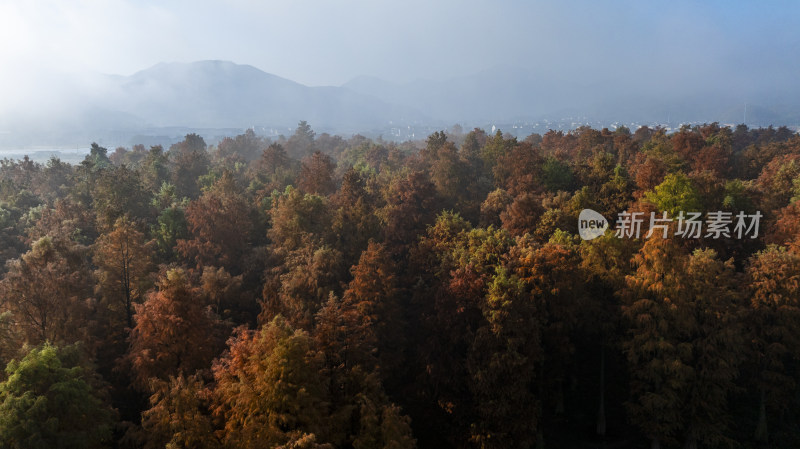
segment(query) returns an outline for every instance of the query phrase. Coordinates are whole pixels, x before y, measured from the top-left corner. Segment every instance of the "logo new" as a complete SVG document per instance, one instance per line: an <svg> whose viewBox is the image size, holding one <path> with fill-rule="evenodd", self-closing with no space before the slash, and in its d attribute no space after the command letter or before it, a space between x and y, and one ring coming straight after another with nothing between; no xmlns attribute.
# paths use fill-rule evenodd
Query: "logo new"
<svg viewBox="0 0 800 449"><path fill-rule="evenodd" d="M609 227L608 221L599 213L590 209L585 209L580 212L578 227L580 237L585 240L591 240L604 234Z"/></svg>

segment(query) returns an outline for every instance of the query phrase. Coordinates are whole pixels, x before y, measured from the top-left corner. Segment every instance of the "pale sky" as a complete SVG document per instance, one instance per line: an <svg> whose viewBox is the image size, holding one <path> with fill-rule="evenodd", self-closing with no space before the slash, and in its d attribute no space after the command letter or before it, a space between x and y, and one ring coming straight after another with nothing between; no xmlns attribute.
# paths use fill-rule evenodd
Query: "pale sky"
<svg viewBox="0 0 800 449"><path fill-rule="evenodd" d="M548 2L497 0L415 0L393 1L361 0L286 0L272 1L238 0L201 1L83 0L0 0L0 83L5 86L36 79L32 74L41 69L78 73L91 72L128 75L161 62L218 59L253 65L262 70L309 85L339 85L358 75L369 75L404 83L420 78L444 79L501 65L515 66L581 83L616 81L674 88L694 83L730 85L734 89L754 83L783 85L800 80L800 5L796 2L680 1L676 2L598 1L593 0Z"/></svg>

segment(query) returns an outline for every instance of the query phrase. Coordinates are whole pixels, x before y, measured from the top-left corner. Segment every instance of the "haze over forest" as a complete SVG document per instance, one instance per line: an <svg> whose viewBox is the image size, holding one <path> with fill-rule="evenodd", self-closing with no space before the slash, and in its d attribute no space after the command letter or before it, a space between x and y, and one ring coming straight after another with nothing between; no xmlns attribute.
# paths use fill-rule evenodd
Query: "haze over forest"
<svg viewBox="0 0 800 449"><path fill-rule="evenodd" d="M797 449L800 445L800 34L800 3L679 0L675 2L510 1L224 0L193 2L182 0L0 0L0 370L0 449L589 449Z"/></svg>
<svg viewBox="0 0 800 449"><path fill-rule="evenodd" d="M552 4L520 2L409 2L401 6L360 1L337 5L315 2L264 5L248 1L223 1L202 7L178 2L153 3L116 0L108 2L81 1L74 4L6 2L0 5L0 39L15 43L1 49L0 92L0 149L49 147L86 148L92 140L111 146L141 143L173 143L194 130L210 140L252 128L264 136L290 135L299 120L307 120L319 131L349 135L357 133L394 140L421 139L435 130L460 124L466 129L495 126L520 137L550 129L571 129L587 124L597 127L655 125L676 128L685 122L788 126L794 130L800 122L800 90L795 81L800 68L796 55L800 41L795 30L798 5L783 1L766 8L755 4L676 2L667 8L620 2L610 6L581 1Z"/></svg>

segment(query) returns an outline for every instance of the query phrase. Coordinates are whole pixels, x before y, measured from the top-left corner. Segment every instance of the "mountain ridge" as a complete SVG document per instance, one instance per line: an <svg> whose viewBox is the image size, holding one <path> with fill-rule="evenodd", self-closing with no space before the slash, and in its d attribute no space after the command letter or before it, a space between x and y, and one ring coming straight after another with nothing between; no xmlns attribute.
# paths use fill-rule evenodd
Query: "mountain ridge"
<svg viewBox="0 0 800 449"><path fill-rule="evenodd" d="M129 75L96 75L70 80L53 77L55 86L42 86L43 92L28 110L14 110L0 115L0 147L85 142L104 138L125 144L133 136L159 133L158 129L244 129L250 127L290 130L303 119L322 132L387 134L396 138L415 138L433 128L441 129L459 123L468 127L526 123L525 132L544 132L554 121L563 120L558 130L591 122L593 126L608 126L613 123L674 124L702 121L708 122L739 123L743 120L744 94L720 89L698 92L698 87L677 92L667 98L650 92L646 88L621 86L612 81L598 79L584 85L556 79L544 69L528 70L511 65L504 65L443 80L417 79L407 83L396 83L372 76L358 76L338 86L308 86L264 71L254 66L222 60L206 60L190 62L162 62ZM790 92L784 97L749 95L763 101L748 101L747 123L752 126L781 125L797 126L800 119L797 95Z"/></svg>

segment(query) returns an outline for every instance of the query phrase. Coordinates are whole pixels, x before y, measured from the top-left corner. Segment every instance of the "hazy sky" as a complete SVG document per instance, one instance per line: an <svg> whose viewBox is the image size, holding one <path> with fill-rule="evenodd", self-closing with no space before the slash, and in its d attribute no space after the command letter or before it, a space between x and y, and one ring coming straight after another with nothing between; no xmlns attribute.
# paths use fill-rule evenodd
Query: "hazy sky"
<svg viewBox="0 0 800 449"><path fill-rule="evenodd" d="M490 1L434 0L381 1L371 0L190 1L94 0L0 0L0 82L22 82L37 68L71 72L95 71L127 75L162 61L232 60L309 85L338 85L358 75L372 75L403 83L418 78L442 79L501 65L517 66L552 76L587 81L623 80L680 89L688 83L717 83L734 87L751 83L774 84L795 83L800 77L800 5L796 2L679 1L675 2L595 1L569 1L549 2L494 0Z"/></svg>

